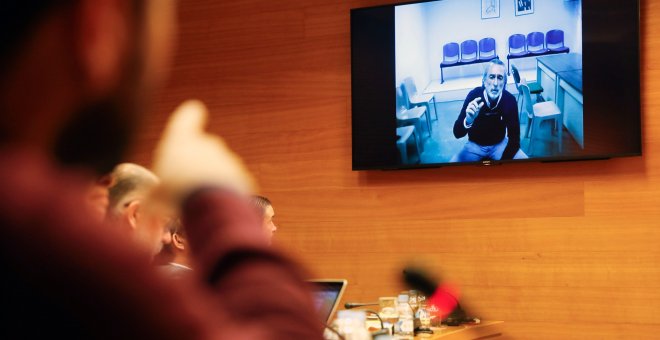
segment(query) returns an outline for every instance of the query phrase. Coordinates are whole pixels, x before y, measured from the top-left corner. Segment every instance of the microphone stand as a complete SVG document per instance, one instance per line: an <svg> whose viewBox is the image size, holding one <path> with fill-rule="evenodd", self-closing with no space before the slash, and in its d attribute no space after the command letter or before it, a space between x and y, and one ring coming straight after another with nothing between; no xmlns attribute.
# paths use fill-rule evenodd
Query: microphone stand
<svg viewBox="0 0 660 340"><path fill-rule="evenodd" d="M383 335L388 335L391 333L386 329L384 328L384 324L382 319L379 314L375 311L370 309L365 309L364 311L371 314L375 315L378 319L380 323L380 330L375 331L371 332L371 336L375 338L376 336Z"/></svg>
<svg viewBox="0 0 660 340"><path fill-rule="evenodd" d="M384 329L384 326L382 318L379 315L376 311L368 309L364 309L366 310L364 311L372 314L375 315L378 319L379 320L381 329Z"/></svg>

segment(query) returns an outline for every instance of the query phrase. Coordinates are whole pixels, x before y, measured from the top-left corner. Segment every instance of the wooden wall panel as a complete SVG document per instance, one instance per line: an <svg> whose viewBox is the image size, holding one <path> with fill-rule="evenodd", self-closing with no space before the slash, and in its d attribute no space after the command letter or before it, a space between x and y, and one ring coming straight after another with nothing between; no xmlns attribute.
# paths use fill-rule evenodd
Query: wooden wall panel
<svg viewBox="0 0 660 340"><path fill-rule="evenodd" d="M344 277L350 281L345 300L372 301L383 295L393 295L404 288L400 281L401 268L407 264L424 264L439 276L459 283L467 307L483 318L505 320L507 334L518 339L653 339L660 331L660 292L660 114L660 13L660 3L642 0L642 59L643 157L583 162L543 164L537 163L484 167L460 167L390 172L351 172L349 8L396 2L379 0L348 1L332 0L293 1L240 0L230 1L194 0L181 2L179 47L170 83L143 125L132 160L149 165L151 152L169 114L183 99L198 98L206 102L212 114L208 130L222 135L260 181L261 191L274 201L278 226L275 244L295 256L314 277Z"/></svg>

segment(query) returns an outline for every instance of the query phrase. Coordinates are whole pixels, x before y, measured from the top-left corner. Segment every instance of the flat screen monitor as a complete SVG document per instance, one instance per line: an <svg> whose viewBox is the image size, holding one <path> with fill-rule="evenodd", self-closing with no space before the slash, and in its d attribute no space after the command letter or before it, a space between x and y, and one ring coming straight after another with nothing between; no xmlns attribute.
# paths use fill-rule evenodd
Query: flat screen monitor
<svg viewBox="0 0 660 340"><path fill-rule="evenodd" d="M639 1L589 0L436 0L351 9L352 143L353 170L399 169L453 165L513 162L581 160L641 155Z"/></svg>

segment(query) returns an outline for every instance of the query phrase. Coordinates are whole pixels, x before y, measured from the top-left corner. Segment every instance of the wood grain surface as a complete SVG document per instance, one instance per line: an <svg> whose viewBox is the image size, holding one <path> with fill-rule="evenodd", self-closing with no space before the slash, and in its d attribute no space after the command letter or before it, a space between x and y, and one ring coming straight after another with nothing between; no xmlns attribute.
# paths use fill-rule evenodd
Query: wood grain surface
<svg viewBox="0 0 660 340"><path fill-rule="evenodd" d="M643 157L584 162L512 164L494 167L461 167L389 172L351 172L349 8L382 4L389 1L195 0L181 2L179 47L168 86L140 128L141 133L130 160L149 165L151 152L170 112L185 98L203 99L212 113L208 130L223 136L258 178L262 193L273 200L278 228L274 243L296 257L314 277L346 278L350 283L344 296L346 301L372 301L383 295L394 295L405 288L400 281L400 270L407 264L423 264L439 277L459 283L468 311L485 319L505 321L506 335L518 339L654 339L660 330L660 113L660 3L642 0L642 85Z"/></svg>

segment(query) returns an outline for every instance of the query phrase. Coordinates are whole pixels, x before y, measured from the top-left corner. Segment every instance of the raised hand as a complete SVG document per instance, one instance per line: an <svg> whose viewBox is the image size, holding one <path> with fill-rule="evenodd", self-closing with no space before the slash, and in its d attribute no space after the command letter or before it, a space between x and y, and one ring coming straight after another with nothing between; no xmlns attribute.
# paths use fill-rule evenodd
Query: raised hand
<svg viewBox="0 0 660 340"><path fill-rule="evenodd" d="M219 136L208 133L204 130L208 114L207 109L202 102L195 100L190 100L181 104L172 114L155 151L153 169L162 181L164 189L179 198L191 191L201 186L210 185L220 186L246 195L254 192L255 187L253 179L240 158L230 150Z"/></svg>
<svg viewBox="0 0 660 340"><path fill-rule="evenodd" d="M481 97L477 97L469 103L466 109L466 124L468 125L472 125L472 124L478 115L480 111L484 104Z"/></svg>

